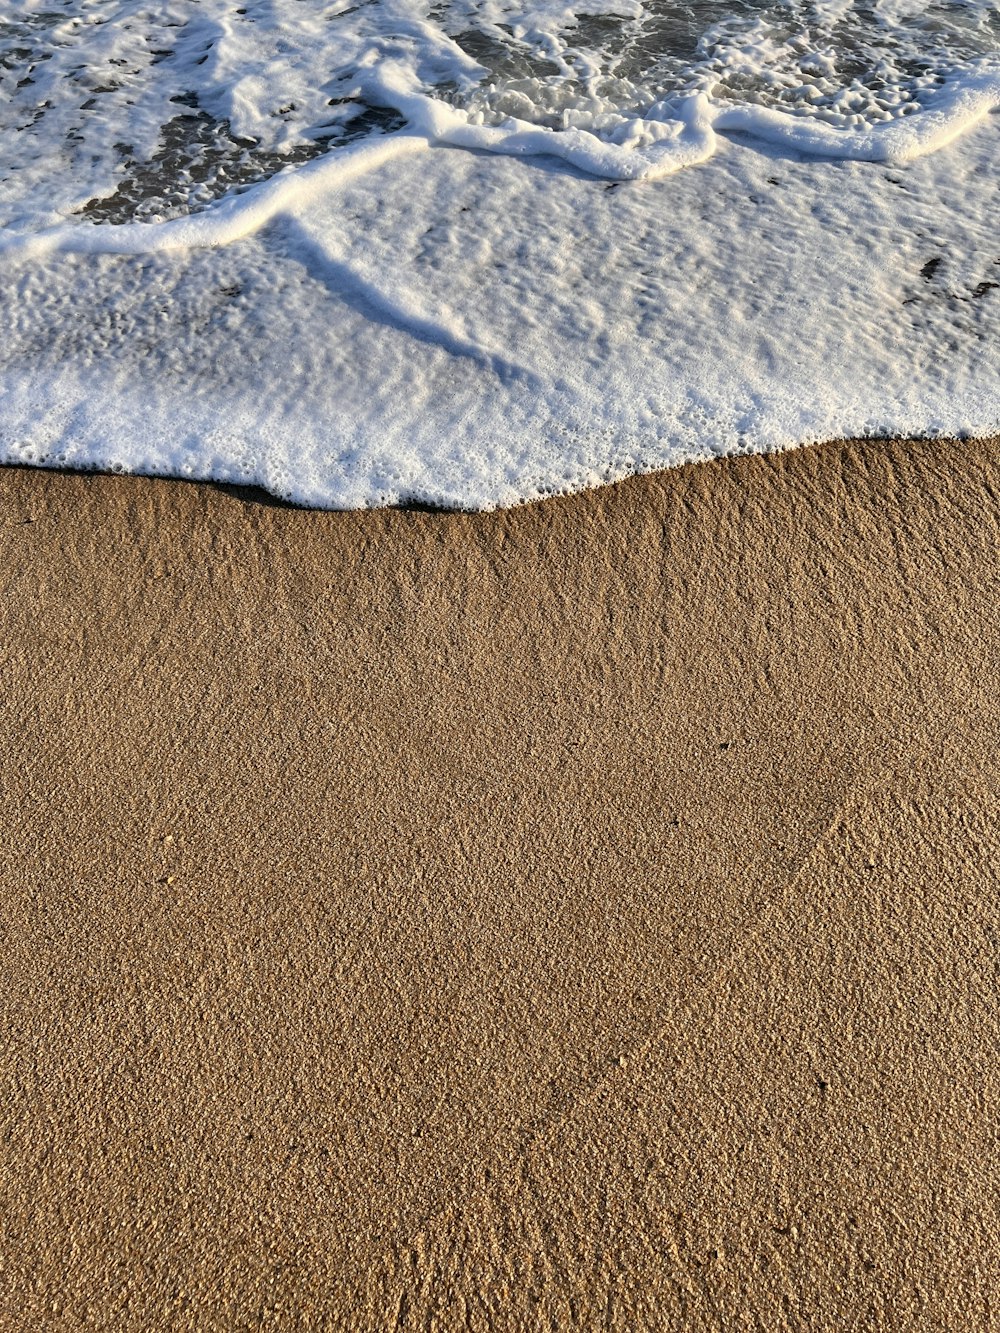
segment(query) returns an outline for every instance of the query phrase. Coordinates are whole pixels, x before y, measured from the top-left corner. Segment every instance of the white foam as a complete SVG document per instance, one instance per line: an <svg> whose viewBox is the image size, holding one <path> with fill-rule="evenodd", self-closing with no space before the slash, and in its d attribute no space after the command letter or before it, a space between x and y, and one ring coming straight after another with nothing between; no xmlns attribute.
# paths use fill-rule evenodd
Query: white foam
<svg viewBox="0 0 1000 1333"><path fill-rule="evenodd" d="M208 212L185 215L157 224L135 223L112 226L74 223L45 227L32 231L0 230L0 252L23 259L55 253L141 255L226 245L253 233L280 215L290 215L309 206L311 202L390 161L426 150L430 145L426 137L402 132L389 138L378 138L313 161L295 171L278 175L243 194L229 196Z"/></svg>
<svg viewBox="0 0 1000 1333"><path fill-rule="evenodd" d="M382 0L364 5L308 0L204 0L195 8L176 0L151 8L141 0L25 0L16 22L0 22L0 227L17 234L44 230L80 215L154 221L188 213L364 129L379 107L406 117L412 130L438 142L516 154L554 154L593 174L622 180L648 178L704 161L714 151L717 132L734 130L769 137L796 151L870 160L905 160L949 141L1000 103L1000 17L990 0L968 0L960 7L937 0L877 0L872 8L830 0L733 1L729 19L711 24L697 16L703 10L717 20L720 7L652 0L536 0L530 11L508 0Z"/></svg>
<svg viewBox="0 0 1000 1333"><path fill-rule="evenodd" d="M778 14L797 6L744 6L687 56L617 53L599 18L647 32L651 11L681 20L693 7L638 4L544 5L528 16L502 0L448 4L444 25L414 0L360 7L248 0L242 17L220 0L148 10L132 0L64 0L58 22L28 4L51 54L31 74L51 105L26 126L24 86L0 116L0 142L13 145L0 186L0 304L9 334L0 348L0 460L254 482L302 503L348 508L407 500L490 507L696 459L856 434L988 434L1000 429L1000 256L995 225L998 75L991 49L991 7L969 4L962 61L934 65L935 40L905 46L935 5L882 0L878 32L840 36L871 69L843 80L833 37L855 12L836 0L815 7L831 38L806 47ZM388 107L406 126L308 157L325 117L348 131ZM198 111L169 133L179 75L197 82ZM481 63L500 46L514 71L490 85ZM53 101L60 79L80 88L64 104ZM131 167L113 146L122 132L130 135ZM101 81L127 69L116 89Z"/></svg>

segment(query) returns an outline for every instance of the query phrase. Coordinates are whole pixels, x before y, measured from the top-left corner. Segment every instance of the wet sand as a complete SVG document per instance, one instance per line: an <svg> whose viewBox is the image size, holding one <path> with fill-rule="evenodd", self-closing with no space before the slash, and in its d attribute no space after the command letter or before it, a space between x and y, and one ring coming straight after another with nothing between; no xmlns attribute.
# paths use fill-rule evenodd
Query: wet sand
<svg viewBox="0 0 1000 1333"><path fill-rule="evenodd" d="M0 1324L4 1329L991 1329L998 1310L998 887L1000 883L1000 442L837 445L687 468L493 515L302 512L223 488L132 478L0 470L3 692L0 700L3 918Z"/></svg>

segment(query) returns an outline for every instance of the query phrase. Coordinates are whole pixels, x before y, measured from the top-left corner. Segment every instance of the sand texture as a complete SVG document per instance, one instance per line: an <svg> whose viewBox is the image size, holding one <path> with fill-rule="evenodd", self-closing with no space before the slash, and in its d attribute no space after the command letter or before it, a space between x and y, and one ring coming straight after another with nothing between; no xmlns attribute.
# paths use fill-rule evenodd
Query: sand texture
<svg viewBox="0 0 1000 1333"><path fill-rule="evenodd" d="M301 512L214 487L129 478L0 471L2 1004L0 1008L0 1326L5 1330L481 1329L990 1329L1000 1326L998 891L1000 887L1000 442L842 445L698 466L494 515Z"/></svg>

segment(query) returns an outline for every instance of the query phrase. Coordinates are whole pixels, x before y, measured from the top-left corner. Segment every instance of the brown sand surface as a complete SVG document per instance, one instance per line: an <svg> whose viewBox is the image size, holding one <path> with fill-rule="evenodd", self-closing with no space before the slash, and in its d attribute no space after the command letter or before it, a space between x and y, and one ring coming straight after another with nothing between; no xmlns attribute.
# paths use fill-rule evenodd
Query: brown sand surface
<svg viewBox="0 0 1000 1333"><path fill-rule="evenodd" d="M986 1329L1000 1327L998 896L1000 885L1000 442L842 445L688 468L494 515L301 512L205 485L0 471L0 820L3 983L0 1007L0 1328L7 1329Z"/></svg>

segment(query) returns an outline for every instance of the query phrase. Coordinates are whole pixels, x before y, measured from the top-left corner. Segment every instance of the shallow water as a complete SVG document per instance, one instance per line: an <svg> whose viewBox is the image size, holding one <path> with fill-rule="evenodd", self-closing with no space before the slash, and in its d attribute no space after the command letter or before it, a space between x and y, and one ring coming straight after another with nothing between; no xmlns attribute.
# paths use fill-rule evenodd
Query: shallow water
<svg viewBox="0 0 1000 1333"><path fill-rule="evenodd" d="M673 4L627 0L551 3L279 0L178 0L151 8L135 0L45 0L0 23L0 307L11 334L0 351L0 458L253 481L306 503L337 506L415 499L486 507L723 452L782 448L844 433L989 433L1000 429L1000 245L996 233L1000 15L995 4L902 0Z"/></svg>

